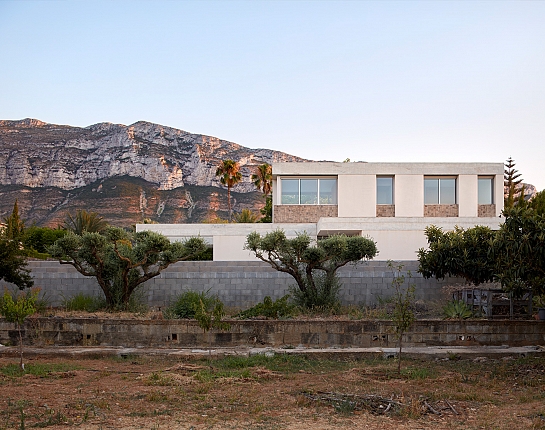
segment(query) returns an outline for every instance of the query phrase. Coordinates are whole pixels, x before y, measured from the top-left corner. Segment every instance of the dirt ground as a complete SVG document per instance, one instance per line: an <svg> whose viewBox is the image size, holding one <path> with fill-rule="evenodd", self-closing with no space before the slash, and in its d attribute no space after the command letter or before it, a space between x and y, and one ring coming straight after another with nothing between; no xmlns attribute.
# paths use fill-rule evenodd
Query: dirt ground
<svg viewBox="0 0 545 430"><path fill-rule="evenodd" d="M404 361L402 375L397 374L397 363L392 360L337 362L284 356L213 360L210 368L207 360L184 361L154 357L130 357L78 360L54 358L28 359L25 374L20 373L13 358L0 358L0 429L42 428L59 429L74 427L82 429L336 429L545 429L545 358L457 360L455 356L447 361Z"/></svg>

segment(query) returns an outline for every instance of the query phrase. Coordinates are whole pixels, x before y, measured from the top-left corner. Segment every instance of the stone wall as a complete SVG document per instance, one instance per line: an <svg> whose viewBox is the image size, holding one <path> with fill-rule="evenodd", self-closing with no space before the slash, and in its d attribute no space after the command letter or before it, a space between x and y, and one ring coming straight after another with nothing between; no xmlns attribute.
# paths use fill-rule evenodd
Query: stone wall
<svg viewBox="0 0 545 430"><path fill-rule="evenodd" d="M42 346L89 346L199 348L208 348L208 337L194 320L123 320L92 318L32 318L27 319L24 328L25 345ZM336 321L321 320L245 320L230 320L230 329L226 331L212 330L211 335L212 347L261 346L301 346L318 348L335 347L395 347L397 343L392 322L378 320ZM415 322L403 339L403 346L488 346L507 345L512 346L545 345L545 323L537 321L488 321L484 320L462 321L427 320ZM0 343L6 345L17 345L18 335L15 325L0 318Z"/></svg>
<svg viewBox="0 0 545 430"><path fill-rule="evenodd" d="M270 296L275 299L287 294L290 286L296 284L291 276L274 270L267 264L262 262L236 262L203 261L199 262L179 262L164 270L161 275L146 282L140 292L144 301L153 306L163 307L168 305L174 297L187 290L206 291L218 296L228 307L245 308L262 301L265 296ZM345 304L359 304L374 305L379 299L391 296L393 275L385 261L369 261L353 266L349 265L340 269L338 273L343 286L340 292L341 301ZM82 276L71 265L61 265L55 261L30 261L29 265L35 282L35 286L40 288L48 301L54 306L60 305L63 299L71 297L78 293L93 295L102 295L95 278ZM417 299L427 301L438 300L443 297L441 286L463 282L458 279L447 279L443 281L429 280L424 279L417 273L418 263L414 261L404 262L404 270L401 274L407 277L409 269L412 274L411 283L415 283Z"/></svg>
<svg viewBox="0 0 545 430"><path fill-rule="evenodd" d="M338 205L274 205L273 212L273 223L317 223L321 217L338 217Z"/></svg>
<svg viewBox="0 0 545 430"><path fill-rule="evenodd" d="M376 205L376 217L395 217L395 205Z"/></svg>
<svg viewBox="0 0 545 430"><path fill-rule="evenodd" d="M442 204L431 204L427 205L424 205L424 217L459 217L459 208L457 204L448 204L450 205Z"/></svg>
<svg viewBox="0 0 545 430"><path fill-rule="evenodd" d="M496 208L495 204L487 204L485 205L478 205L478 217L495 217L496 215Z"/></svg>

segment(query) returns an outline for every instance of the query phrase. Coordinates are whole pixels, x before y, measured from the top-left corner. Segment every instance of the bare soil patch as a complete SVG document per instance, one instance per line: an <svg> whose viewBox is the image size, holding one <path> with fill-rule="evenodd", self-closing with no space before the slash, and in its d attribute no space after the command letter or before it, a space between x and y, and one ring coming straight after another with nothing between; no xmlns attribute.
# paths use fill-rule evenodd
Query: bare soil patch
<svg viewBox="0 0 545 430"><path fill-rule="evenodd" d="M372 429L545 429L545 357L501 360L404 361L402 375L397 374L397 362L390 360L340 362L279 355L273 357L227 358L210 362L204 360L184 361L161 358L128 357L121 359L74 360L49 358L28 360L26 374L16 371L16 359L0 358L0 429L32 428L131 429L335 429L339 428Z"/></svg>

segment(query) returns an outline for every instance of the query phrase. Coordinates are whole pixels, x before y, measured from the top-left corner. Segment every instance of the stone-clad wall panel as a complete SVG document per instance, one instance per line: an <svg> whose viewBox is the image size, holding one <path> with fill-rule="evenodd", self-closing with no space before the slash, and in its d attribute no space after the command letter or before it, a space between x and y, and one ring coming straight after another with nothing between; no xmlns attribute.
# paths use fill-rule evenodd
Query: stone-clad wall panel
<svg viewBox="0 0 545 430"><path fill-rule="evenodd" d="M457 204L433 204L431 205L424 205L424 217L459 217L459 208Z"/></svg>
<svg viewBox="0 0 545 430"><path fill-rule="evenodd" d="M321 217L338 217L338 206L334 205L275 205L273 212L273 223L317 223Z"/></svg>

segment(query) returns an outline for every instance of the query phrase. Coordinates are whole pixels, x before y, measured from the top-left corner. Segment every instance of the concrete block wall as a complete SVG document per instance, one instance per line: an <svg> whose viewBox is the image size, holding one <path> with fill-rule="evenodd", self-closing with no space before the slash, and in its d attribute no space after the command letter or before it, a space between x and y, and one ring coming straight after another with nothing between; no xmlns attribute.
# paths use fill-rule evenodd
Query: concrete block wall
<svg viewBox="0 0 545 430"><path fill-rule="evenodd" d="M82 346L167 347L174 348L207 347L209 338L194 320L123 320L92 318L53 318L33 317L25 321L24 336L26 345L47 346ZM263 346L302 346L314 348L337 347L395 347L397 343L392 322L376 320L341 321L319 320L289 320L285 321L271 320L228 320L231 329L225 331L211 330L212 347ZM489 321L483 320L461 321L428 320L415 322L403 339L404 346L506 346L545 345L545 323L537 321ZM13 345L18 344L18 334L15 325L0 318L0 344Z"/></svg>
<svg viewBox="0 0 545 430"><path fill-rule="evenodd" d="M199 262L181 262L170 266L157 277L150 280L144 284L140 293L150 306L165 307L178 295L186 290L207 291L218 296L227 306L243 309L262 301L265 296L270 296L274 299L281 297L289 292L289 287L296 284L291 276L274 270L268 264L261 262L236 262L203 261ZM340 295L343 304L361 304L372 305L377 303L380 298L386 298L394 294L391 286L394 276L385 261L370 261L342 267L338 272L342 287ZM55 261L30 261L29 265L35 282L51 305L56 306L60 305L63 299L82 293L89 295L102 295L100 288L95 278L82 276L71 265L62 265ZM429 280L424 279L417 273L418 263L414 261L406 261L401 274L408 278L408 270L412 273L411 283L415 283L417 299L428 301L442 298L441 286L463 282L458 279L447 279L443 281Z"/></svg>

